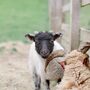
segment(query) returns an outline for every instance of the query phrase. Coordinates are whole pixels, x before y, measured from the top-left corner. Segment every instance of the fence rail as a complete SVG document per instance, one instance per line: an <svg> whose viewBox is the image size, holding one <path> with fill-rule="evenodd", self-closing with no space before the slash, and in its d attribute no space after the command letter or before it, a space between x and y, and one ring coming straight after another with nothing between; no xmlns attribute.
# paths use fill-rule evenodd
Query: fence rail
<svg viewBox="0 0 90 90"><path fill-rule="evenodd" d="M82 6L86 6L86 5L90 4L90 0L81 0L81 2Z"/></svg>

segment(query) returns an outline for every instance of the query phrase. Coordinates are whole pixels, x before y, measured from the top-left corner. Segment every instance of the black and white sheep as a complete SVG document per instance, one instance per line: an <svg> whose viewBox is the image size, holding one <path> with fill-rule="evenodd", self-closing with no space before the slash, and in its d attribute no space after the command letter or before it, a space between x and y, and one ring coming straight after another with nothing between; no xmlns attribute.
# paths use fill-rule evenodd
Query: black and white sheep
<svg viewBox="0 0 90 90"><path fill-rule="evenodd" d="M30 45L29 60L29 64L30 70L33 70L30 72L33 72L34 81L35 85L35 90L40 90L41 88L41 82L44 82L45 84L45 90L50 90L50 85L49 87L50 81L51 80L57 80L57 82L61 79L63 75L63 71L62 66L61 68L59 64L57 64L56 60L51 63L51 68L50 66L48 71L47 69L47 74L45 71L45 65L46 59L52 52L56 50L60 50L64 51L63 47L56 41L55 40L61 36L61 33L55 34L48 32L40 32L35 35L35 36L28 34L25 36L27 37L34 42ZM52 67L56 67L54 68L57 70L55 71L54 70ZM55 77L54 76L58 77L57 76L58 75L59 77L57 78L53 78ZM58 72L58 74L56 75L56 71Z"/></svg>

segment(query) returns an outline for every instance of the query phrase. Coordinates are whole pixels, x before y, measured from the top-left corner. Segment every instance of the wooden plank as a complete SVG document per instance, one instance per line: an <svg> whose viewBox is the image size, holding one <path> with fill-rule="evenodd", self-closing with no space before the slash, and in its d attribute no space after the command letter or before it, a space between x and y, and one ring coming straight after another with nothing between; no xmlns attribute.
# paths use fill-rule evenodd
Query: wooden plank
<svg viewBox="0 0 90 90"><path fill-rule="evenodd" d="M64 35L62 36L69 37L69 41L70 39L70 28L68 24L64 24L64 22L61 27L61 33Z"/></svg>
<svg viewBox="0 0 90 90"><path fill-rule="evenodd" d="M63 6L63 12L66 12L70 11L70 3L69 3Z"/></svg>
<svg viewBox="0 0 90 90"><path fill-rule="evenodd" d="M90 4L90 0L81 0L81 4L82 6L86 6L86 5Z"/></svg>
<svg viewBox="0 0 90 90"><path fill-rule="evenodd" d="M69 37L68 37L64 35L62 38L62 40L65 40L65 42L70 43Z"/></svg>
<svg viewBox="0 0 90 90"><path fill-rule="evenodd" d="M80 33L80 41L83 42L90 42L90 30L87 30L83 28L81 28Z"/></svg>
<svg viewBox="0 0 90 90"><path fill-rule="evenodd" d="M80 33L79 26L79 22L80 14L79 16L80 12L80 0L71 0L71 8L72 6L71 11L71 50L76 49L79 47L80 39L79 41L80 37Z"/></svg>
<svg viewBox="0 0 90 90"><path fill-rule="evenodd" d="M61 39L61 44L64 48L66 53L69 52L70 52L70 43L66 41L68 40L63 39Z"/></svg>
<svg viewBox="0 0 90 90"><path fill-rule="evenodd" d="M61 42L60 42L64 47L67 52L71 51L70 50L70 28L69 24L62 23L62 28L61 26L62 31L61 32L63 35L61 39Z"/></svg>
<svg viewBox="0 0 90 90"><path fill-rule="evenodd" d="M55 22L56 10L56 1L54 0L49 0L49 5L48 3L49 7L48 5L49 9L49 19L50 27L52 31L55 31L56 27L55 28L56 24Z"/></svg>
<svg viewBox="0 0 90 90"><path fill-rule="evenodd" d="M62 10L63 0L49 0L49 17L51 29L52 30L55 32L56 32L60 31L61 27L62 19L63 14L62 16Z"/></svg>
<svg viewBox="0 0 90 90"><path fill-rule="evenodd" d="M69 24L62 23L61 29L64 30L69 30L70 27Z"/></svg>

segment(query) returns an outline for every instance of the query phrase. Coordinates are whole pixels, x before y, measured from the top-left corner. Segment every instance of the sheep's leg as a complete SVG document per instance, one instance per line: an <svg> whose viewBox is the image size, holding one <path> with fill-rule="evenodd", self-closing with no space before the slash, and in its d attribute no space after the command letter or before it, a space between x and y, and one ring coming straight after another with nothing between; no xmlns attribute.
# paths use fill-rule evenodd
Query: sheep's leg
<svg viewBox="0 0 90 90"><path fill-rule="evenodd" d="M40 76L36 73L34 73L34 78L35 90L40 90L41 88L41 80Z"/></svg>
<svg viewBox="0 0 90 90"><path fill-rule="evenodd" d="M50 90L50 81L48 80L44 81L46 82L46 90Z"/></svg>
<svg viewBox="0 0 90 90"><path fill-rule="evenodd" d="M58 85L61 81L61 79L58 79L57 81Z"/></svg>

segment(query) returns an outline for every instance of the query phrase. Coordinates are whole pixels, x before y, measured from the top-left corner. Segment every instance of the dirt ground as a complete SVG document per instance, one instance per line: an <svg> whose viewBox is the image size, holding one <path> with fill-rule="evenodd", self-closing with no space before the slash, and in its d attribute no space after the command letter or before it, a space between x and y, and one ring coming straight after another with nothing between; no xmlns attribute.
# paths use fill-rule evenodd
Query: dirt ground
<svg viewBox="0 0 90 90"><path fill-rule="evenodd" d="M25 44L21 42L9 42L5 43L1 43L0 46L0 90L34 90L34 85L32 83L32 79L29 72L28 63L28 58L29 44Z"/></svg>
<svg viewBox="0 0 90 90"><path fill-rule="evenodd" d="M27 61L28 63L28 55L29 45L21 43L22 42L7 42L9 43L4 43L0 44L0 90L34 90L33 87L34 86L30 83L32 83L32 78L31 80L30 74L28 68Z"/></svg>

